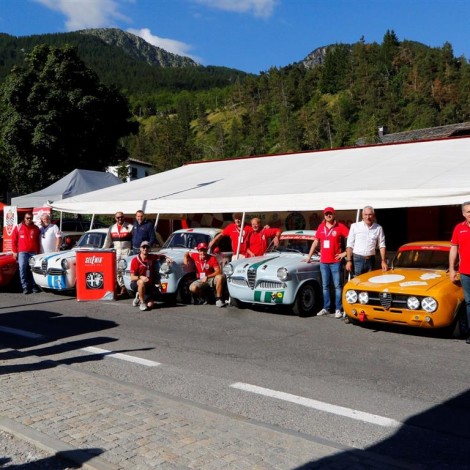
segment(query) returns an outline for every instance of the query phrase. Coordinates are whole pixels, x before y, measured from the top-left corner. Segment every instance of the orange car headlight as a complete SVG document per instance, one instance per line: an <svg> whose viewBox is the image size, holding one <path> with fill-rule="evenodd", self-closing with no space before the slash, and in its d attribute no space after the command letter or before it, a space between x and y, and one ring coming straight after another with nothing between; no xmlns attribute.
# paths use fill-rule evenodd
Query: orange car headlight
<svg viewBox="0 0 470 470"><path fill-rule="evenodd" d="M426 312L431 313L436 311L438 307L438 301L431 297L425 297L422 301L421 303L423 308Z"/></svg>

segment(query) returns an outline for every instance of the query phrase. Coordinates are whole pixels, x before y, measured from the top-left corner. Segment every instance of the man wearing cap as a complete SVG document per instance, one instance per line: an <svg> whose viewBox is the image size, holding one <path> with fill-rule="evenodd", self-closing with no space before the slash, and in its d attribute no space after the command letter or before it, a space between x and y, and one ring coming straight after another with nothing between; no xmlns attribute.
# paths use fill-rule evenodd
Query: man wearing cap
<svg viewBox="0 0 470 470"><path fill-rule="evenodd" d="M225 302L222 299L225 277L221 272L220 267L215 257L207 253L208 247L206 243L199 243L197 246L197 253L191 252L186 252L184 256L184 264L187 265L192 262L196 269L197 280L192 283L189 288L193 295L201 297L204 299L209 295L208 289L215 289L216 306L221 307L225 306Z"/></svg>
<svg viewBox="0 0 470 470"><path fill-rule="evenodd" d="M149 254L150 244L147 240L140 243L140 253L132 259L130 266L131 289L136 292L136 296L132 303L134 307L140 307L141 312L153 308L154 302L154 298L160 281L156 277L159 267L158 261L166 259L164 255L153 254Z"/></svg>
<svg viewBox="0 0 470 470"><path fill-rule="evenodd" d="M375 268L375 259L376 249L379 248L381 259L381 267L383 271L387 270L385 237L383 229L380 225L375 222L375 212L372 206L365 206L362 211L362 221L352 224L350 230L347 240L346 249L347 253L346 260L346 270L354 273L354 276L369 272Z"/></svg>
<svg viewBox="0 0 470 470"><path fill-rule="evenodd" d="M330 295L330 284L332 280L335 288L335 318L342 318L342 278L341 261L346 255L346 251L342 251L342 241L347 239L349 231L345 225L336 221L334 208L328 207L324 209L324 220L318 227L306 261L310 262L317 246L320 244L320 268L322 280L323 298L323 308L317 314L317 316L329 315L331 302Z"/></svg>
<svg viewBox="0 0 470 470"><path fill-rule="evenodd" d="M232 259L237 259L237 254L239 243L240 247L238 257L239 258L245 258L247 248L246 243L248 235L252 230L251 226L245 225L242 230L241 224L242 220L242 214L238 213L234 213L232 216L234 222L228 225L216 236L211 240L209 244L209 248L211 248L217 244L218 240L224 236L230 237L232 247L233 255Z"/></svg>

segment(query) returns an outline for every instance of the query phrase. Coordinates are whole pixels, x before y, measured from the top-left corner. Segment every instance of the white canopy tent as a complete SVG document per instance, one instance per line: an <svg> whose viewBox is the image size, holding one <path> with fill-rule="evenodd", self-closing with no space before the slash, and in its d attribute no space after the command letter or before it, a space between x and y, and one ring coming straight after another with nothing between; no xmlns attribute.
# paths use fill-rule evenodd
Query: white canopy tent
<svg viewBox="0 0 470 470"><path fill-rule="evenodd" d="M120 185L53 202L52 207L56 210L79 213L108 214L121 210L130 214L141 208L147 213L170 214L291 211L306 211L322 209L326 206L334 206L336 210L356 209L368 204L377 208L415 207L458 204L470 199L470 137L452 139L340 149L280 155L254 157L188 164L178 168Z"/></svg>

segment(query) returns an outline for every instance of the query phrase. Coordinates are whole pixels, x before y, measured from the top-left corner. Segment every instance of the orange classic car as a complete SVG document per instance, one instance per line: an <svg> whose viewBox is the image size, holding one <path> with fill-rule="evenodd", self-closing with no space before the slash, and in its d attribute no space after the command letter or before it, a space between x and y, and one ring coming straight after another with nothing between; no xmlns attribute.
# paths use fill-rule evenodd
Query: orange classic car
<svg viewBox="0 0 470 470"><path fill-rule="evenodd" d="M343 290L343 305L345 313L352 323L378 322L424 328L441 328L454 337L459 337L467 332L467 322L463 290L459 284L451 282L448 272L450 242L432 241L408 243L400 247L392 262L391 269L386 272L378 270L363 274L348 281Z"/></svg>

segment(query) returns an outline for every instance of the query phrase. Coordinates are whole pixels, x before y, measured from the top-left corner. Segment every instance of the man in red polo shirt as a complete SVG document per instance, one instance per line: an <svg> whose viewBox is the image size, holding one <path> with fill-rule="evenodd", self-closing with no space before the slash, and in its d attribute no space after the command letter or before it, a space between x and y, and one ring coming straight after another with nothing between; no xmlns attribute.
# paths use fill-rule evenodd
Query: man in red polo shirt
<svg viewBox="0 0 470 470"><path fill-rule="evenodd" d="M315 239L313 242L306 261L310 262L317 246L320 244L320 268L322 280L323 296L324 305L321 311L317 313L317 316L329 315L331 302L329 289L331 280L333 281L335 289L335 318L342 318L342 276L341 261L346 255L346 251L342 249L342 240L346 240L349 232L348 228L343 224L336 221L335 216L335 210L331 207L324 208L324 221L320 223L316 231Z"/></svg>
<svg viewBox="0 0 470 470"><path fill-rule="evenodd" d="M252 229L250 225L245 225L242 230L241 224L242 220L242 214L238 213L234 213L232 217L234 222L228 225L215 237L210 241L209 245L209 249L216 245L219 239L225 236L230 237L232 247L233 255L232 259L246 258L246 246L247 238ZM237 258L237 254L239 243L240 240L240 247L238 255L238 258Z"/></svg>
<svg viewBox="0 0 470 470"><path fill-rule="evenodd" d="M247 240L247 257L263 256L268 246L269 239L273 238L273 242L275 246L278 246L281 233L280 228L271 228L267 227L261 228L261 222L259 218L253 218L251 221L252 230L249 234Z"/></svg>
<svg viewBox="0 0 470 470"><path fill-rule="evenodd" d="M460 282L464 292L468 325L470 325L470 201L462 203L462 213L465 220L455 226L451 240L451 247L449 255L449 276L452 282L458 282L455 266L459 255L459 264ZM466 344L470 344L470 335L466 340Z"/></svg>
<svg viewBox="0 0 470 470"><path fill-rule="evenodd" d="M208 247L206 243L202 242L197 245L197 253L191 252L185 252L183 260L185 265L193 263L196 269L197 280L191 283L189 288L192 294L200 297L203 302L210 293L210 289L215 289L216 307L224 307L225 303L222 299L225 280L225 276L221 273L221 269L215 256L208 254Z"/></svg>

